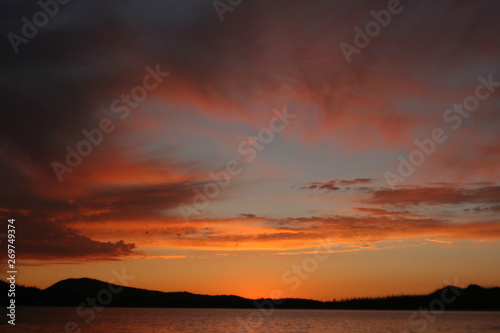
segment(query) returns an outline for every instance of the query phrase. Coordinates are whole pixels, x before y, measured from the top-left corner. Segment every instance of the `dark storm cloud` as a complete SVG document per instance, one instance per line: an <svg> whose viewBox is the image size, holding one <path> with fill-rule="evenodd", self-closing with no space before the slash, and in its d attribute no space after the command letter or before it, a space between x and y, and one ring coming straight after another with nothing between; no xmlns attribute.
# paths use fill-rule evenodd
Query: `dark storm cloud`
<svg viewBox="0 0 500 333"><path fill-rule="evenodd" d="M150 7L131 1L99 2L72 2L60 6L59 11L28 43L19 45L19 53L15 54L6 35L11 32L21 35L23 15L30 20L40 8L36 1L4 1L0 12L3 49L0 59L0 94L3 100L0 139L0 180L3 184L0 207L7 213L19 216L19 211L30 211L22 220L21 225L28 224L21 240L25 255L35 258L68 257L82 258L119 257L133 254L134 245L117 242L98 242L79 234L75 230L64 227L65 223L77 220L94 221L104 217L108 220L142 218L158 214L157 210L172 207L181 200L187 200L191 194L180 185L149 185L121 187L107 186L101 189L95 186L92 194L82 196L75 202L71 193L74 188L91 186L82 179L59 184L51 167L51 161L64 159L66 145L74 146L81 138L83 128L94 128L102 115L97 112L102 105L107 105L123 91L122 86L133 85L143 74L145 66L155 64L147 45L157 26L167 22L173 27L182 25L201 10L192 2L180 7L177 1L165 2L158 1ZM109 152L115 150L113 142L105 142L102 149ZM53 192L68 193L63 195L49 195ZM106 164L100 166L105 170Z"/></svg>

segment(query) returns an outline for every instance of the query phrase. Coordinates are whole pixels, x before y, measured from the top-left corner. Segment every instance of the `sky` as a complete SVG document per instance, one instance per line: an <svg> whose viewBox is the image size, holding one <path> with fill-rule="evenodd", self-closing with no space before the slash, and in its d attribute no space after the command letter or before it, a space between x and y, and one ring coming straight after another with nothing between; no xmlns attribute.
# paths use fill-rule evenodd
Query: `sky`
<svg viewBox="0 0 500 333"><path fill-rule="evenodd" d="M351 1L207 1L203 0L97 1L38 2L5 0L0 11L3 40L1 57L0 190L1 247L6 245L7 219L15 218L18 283L45 288L62 279L88 277L110 282L116 272L127 272L129 286L164 291L187 291L210 295L233 294L251 298L280 296L328 300L353 297L427 293L449 284L500 286L500 134L499 2L491 0ZM2 270L7 267L3 250Z"/></svg>

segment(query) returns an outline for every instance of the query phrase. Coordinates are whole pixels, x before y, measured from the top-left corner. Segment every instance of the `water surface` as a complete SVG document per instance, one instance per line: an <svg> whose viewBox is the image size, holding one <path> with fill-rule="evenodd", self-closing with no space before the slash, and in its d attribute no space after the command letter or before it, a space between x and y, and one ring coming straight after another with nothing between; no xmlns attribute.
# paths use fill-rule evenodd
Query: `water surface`
<svg viewBox="0 0 500 333"><path fill-rule="evenodd" d="M207 333L238 332L265 332L318 333L331 332L346 333L383 332L391 333L414 332L441 333L475 333L483 332L500 333L500 312L452 312L419 314L413 311L353 311L331 310L277 310L260 312L256 309L162 309L140 308L119 308L85 309L84 315L78 315L75 308L43 307L26 307L17 309L16 326L1 324L1 332L46 333L65 332L65 325L72 321L74 329L66 332L112 333L119 332L148 333L182 333L186 332Z"/></svg>

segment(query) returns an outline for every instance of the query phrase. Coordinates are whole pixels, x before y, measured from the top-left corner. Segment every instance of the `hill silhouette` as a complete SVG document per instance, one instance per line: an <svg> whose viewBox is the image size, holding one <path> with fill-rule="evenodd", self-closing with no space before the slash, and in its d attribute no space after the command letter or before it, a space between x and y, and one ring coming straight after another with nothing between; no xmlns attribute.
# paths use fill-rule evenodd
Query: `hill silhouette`
<svg viewBox="0 0 500 333"><path fill-rule="evenodd" d="M62 280L43 290L32 287L16 286L16 305L33 306L67 306L71 307L84 306L139 307L212 308L254 308L261 304L272 304L275 308L288 309L361 309L384 310L417 310L421 308L427 308L438 300L454 300L443 303L446 310L500 310L500 288L484 288L477 285L471 285L466 288L450 286L437 290L427 295L408 295L372 298L358 298L327 302L304 299L283 299L279 300L263 299L254 300L232 295L222 295L214 296L193 294L188 292L161 292L109 284L98 280L86 278ZM8 283L1 281L0 286L0 293L7 294ZM2 298L2 305L6 305L7 298Z"/></svg>

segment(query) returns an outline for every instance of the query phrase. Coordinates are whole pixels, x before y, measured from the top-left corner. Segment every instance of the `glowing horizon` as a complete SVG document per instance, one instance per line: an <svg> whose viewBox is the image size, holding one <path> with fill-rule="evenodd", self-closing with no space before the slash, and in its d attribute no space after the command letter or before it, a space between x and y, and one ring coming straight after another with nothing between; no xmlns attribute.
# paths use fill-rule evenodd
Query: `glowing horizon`
<svg viewBox="0 0 500 333"><path fill-rule="evenodd" d="M32 38L4 57L4 71L13 78L4 82L5 118L0 140L2 180L0 219L16 218L19 284L45 288L63 279L86 277L110 282L112 269L124 269L134 277L129 286L160 291L183 291L212 295L231 294L251 298L268 298L276 288L284 292L283 297L325 300L398 294L425 294L444 286L444 281L491 286L500 286L500 159L500 85L497 4L481 6L463 3L433 4L392 1L382 3L372 0L357 4L323 1L303 7L299 1L246 3L222 14L209 2L157 2L149 6L102 4L99 10L88 4L68 5ZM35 12L36 5L13 4L21 13ZM20 21L5 23L15 32ZM380 24L382 10L390 20Z"/></svg>

